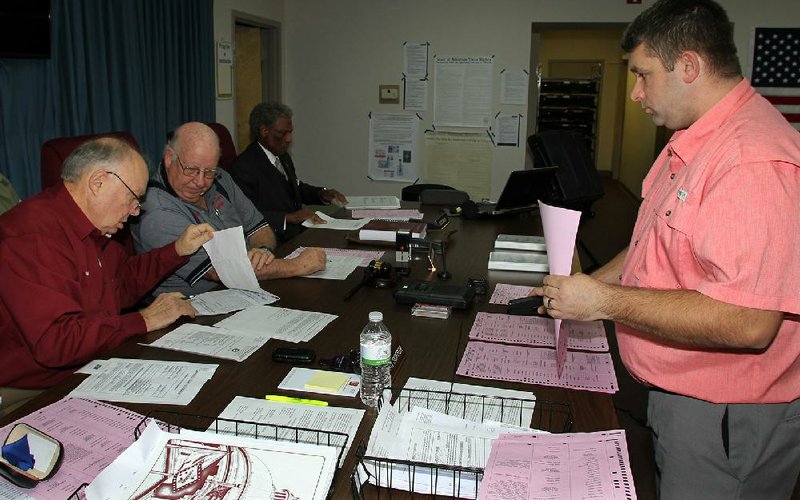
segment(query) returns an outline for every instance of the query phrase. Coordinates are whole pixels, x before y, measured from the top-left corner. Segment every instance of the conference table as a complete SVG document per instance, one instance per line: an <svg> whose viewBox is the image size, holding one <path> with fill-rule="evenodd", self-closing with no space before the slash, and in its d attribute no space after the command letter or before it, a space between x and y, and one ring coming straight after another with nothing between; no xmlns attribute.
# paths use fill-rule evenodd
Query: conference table
<svg viewBox="0 0 800 500"><path fill-rule="evenodd" d="M400 388L411 377L521 390L533 391L539 401L563 403L571 417L571 430L576 432L614 429L619 426L610 394L535 385L461 377L455 373L477 312L504 312L506 307L487 303L497 283L532 285L541 283L542 273L487 271L488 256L498 234L543 235L538 213L531 212L474 220L452 217L445 229L428 232L428 240L446 240L445 260L451 278L445 283L463 285L470 278L485 278L488 282L486 295L477 295L468 309L454 309L447 320L411 316L411 305L397 303L393 297L394 287L376 288L366 284L346 301L344 296L363 279L364 268L357 268L345 281L302 278L280 279L261 282L262 288L280 297L275 306L333 314L338 317L309 342L300 345L313 349L318 360L345 354L359 347L359 334L366 323L370 311L381 311L395 343L402 345L405 357L392 373L392 386ZM278 347L296 347L297 344L271 339L267 344L241 363L139 345L152 342L169 330L165 329L130 340L105 357L157 359L220 364L215 373L189 405L164 407L146 404L114 403L146 415L159 408L194 415L216 416L237 396L262 398L267 394L303 395L278 390L277 386L290 370L292 365L271 361L272 351ZM347 232L324 229L309 229L278 248L277 256L287 255L298 247L347 248L366 250L385 250L384 260L396 265L394 247L354 243ZM352 498L351 477L355 466L357 445L368 440L378 411L368 408L343 466L335 478L333 498ZM47 391L0 422L4 425L30 412L63 398L84 379L84 375L72 375L59 385ZM409 278L442 282L430 269L426 252L413 252ZM364 408L359 398L331 397L315 394L307 397L326 400L333 406ZM422 206L427 220L433 220L440 212L440 207ZM199 323L212 324L220 320L221 316L196 318ZM349 213L343 210L335 216L346 217ZM441 257L434 262L441 268Z"/></svg>

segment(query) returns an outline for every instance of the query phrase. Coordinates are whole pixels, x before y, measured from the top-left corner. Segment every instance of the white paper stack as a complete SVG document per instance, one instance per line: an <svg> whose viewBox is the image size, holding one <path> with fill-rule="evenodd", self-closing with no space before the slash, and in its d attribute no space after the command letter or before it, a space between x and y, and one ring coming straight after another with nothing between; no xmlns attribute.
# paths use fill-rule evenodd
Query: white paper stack
<svg viewBox="0 0 800 500"><path fill-rule="evenodd" d="M545 252L546 250L545 240L543 236L518 235L504 234L499 234L495 241L495 249L502 249L519 250Z"/></svg>
<svg viewBox="0 0 800 500"><path fill-rule="evenodd" d="M488 270L494 270L526 271L529 272L548 272L549 268L547 254L545 253L503 251L497 251L489 253Z"/></svg>

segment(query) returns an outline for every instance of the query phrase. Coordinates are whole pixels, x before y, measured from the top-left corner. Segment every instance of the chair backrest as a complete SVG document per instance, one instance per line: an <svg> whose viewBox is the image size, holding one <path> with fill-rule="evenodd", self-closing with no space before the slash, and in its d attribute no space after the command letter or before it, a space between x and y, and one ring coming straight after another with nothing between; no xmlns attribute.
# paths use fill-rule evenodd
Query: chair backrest
<svg viewBox="0 0 800 500"><path fill-rule="evenodd" d="M450 186L438 184L412 184L401 189L401 200L406 201L420 201L420 193L425 190L429 190L433 189L440 190L450 190L455 189Z"/></svg>
<svg viewBox="0 0 800 500"><path fill-rule="evenodd" d="M213 122L215 123L207 123L207 125L215 131L219 137L220 149L220 156L219 167L229 170L237 155L236 148L231 135L226 126L220 123Z"/></svg>
<svg viewBox="0 0 800 500"><path fill-rule="evenodd" d="M64 161L75 148L86 141L99 137L115 137L126 141L138 150L140 149L138 144L132 135L127 132L111 132L107 133L78 136L56 138L49 140L42 145L41 150L40 168L42 189L45 189L58 183L61 179L60 174L62 165Z"/></svg>
<svg viewBox="0 0 800 500"><path fill-rule="evenodd" d="M115 137L125 141L138 150L140 150L138 143L129 132L111 132L107 133L78 136L57 138L49 140L42 145L40 162L42 189L46 189L60 182L61 167L65 159L71 154L73 150L86 141L99 137ZM122 230L118 231L113 238L125 247L130 255L134 254L133 242L128 225L125 225Z"/></svg>

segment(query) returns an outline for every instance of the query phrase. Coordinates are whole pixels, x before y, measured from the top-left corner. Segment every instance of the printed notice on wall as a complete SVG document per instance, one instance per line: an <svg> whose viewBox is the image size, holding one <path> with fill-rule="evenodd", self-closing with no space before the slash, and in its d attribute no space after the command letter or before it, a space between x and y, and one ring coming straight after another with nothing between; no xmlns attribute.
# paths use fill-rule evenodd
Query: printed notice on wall
<svg viewBox="0 0 800 500"><path fill-rule="evenodd" d="M368 171L368 177L372 180L379 180L403 182L415 182L419 177L419 153L420 119L417 115L385 114L372 113L370 118Z"/></svg>
<svg viewBox="0 0 800 500"><path fill-rule="evenodd" d="M496 138L496 144L499 146L518 146L519 144L520 127L521 115L517 114L513 115L505 115L499 112L495 119L496 124L493 132Z"/></svg>
<svg viewBox="0 0 800 500"><path fill-rule="evenodd" d="M477 57L473 56L435 56L434 124L438 127L444 126L482 127L488 129L491 124L492 84L494 56Z"/></svg>
<svg viewBox="0 0 800 500"><path fill-rule="evenodd" d="M405 77L412 79L426 79L428 75L428 51L430 46L429 42L418 43L412 42L403 42L403 48L404 62L403 73Z"/></svg>
<svg viewBox="0 0 800 500"><path fill-rule="evenodd" d="M433 131L429 131L425 133L426 167L424 177L424 182L448 185L467 192L474 201L490 197L491 177L491 170L493 155L493 149L492 142L485 131L464 133Z"/></svg>
<svg viewBox="0 0 800 500"><path fill-rule="evenodd" d="M527 70L513 70L503 69L501 72L501 104L518 105L525 105L527 102L529 76Z"/></svg>

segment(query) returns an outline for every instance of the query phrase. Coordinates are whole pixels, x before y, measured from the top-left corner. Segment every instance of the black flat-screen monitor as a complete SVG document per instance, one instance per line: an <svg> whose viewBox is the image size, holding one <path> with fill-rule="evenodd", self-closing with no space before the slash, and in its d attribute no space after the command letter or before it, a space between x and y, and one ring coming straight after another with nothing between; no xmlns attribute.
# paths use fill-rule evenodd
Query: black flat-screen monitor
<svg viewBox="0 0 800 500"><path fill-rule="evenodd" d="M0 5L0 58L49 58L51 54L51 0L1 0Z"/></svg>

